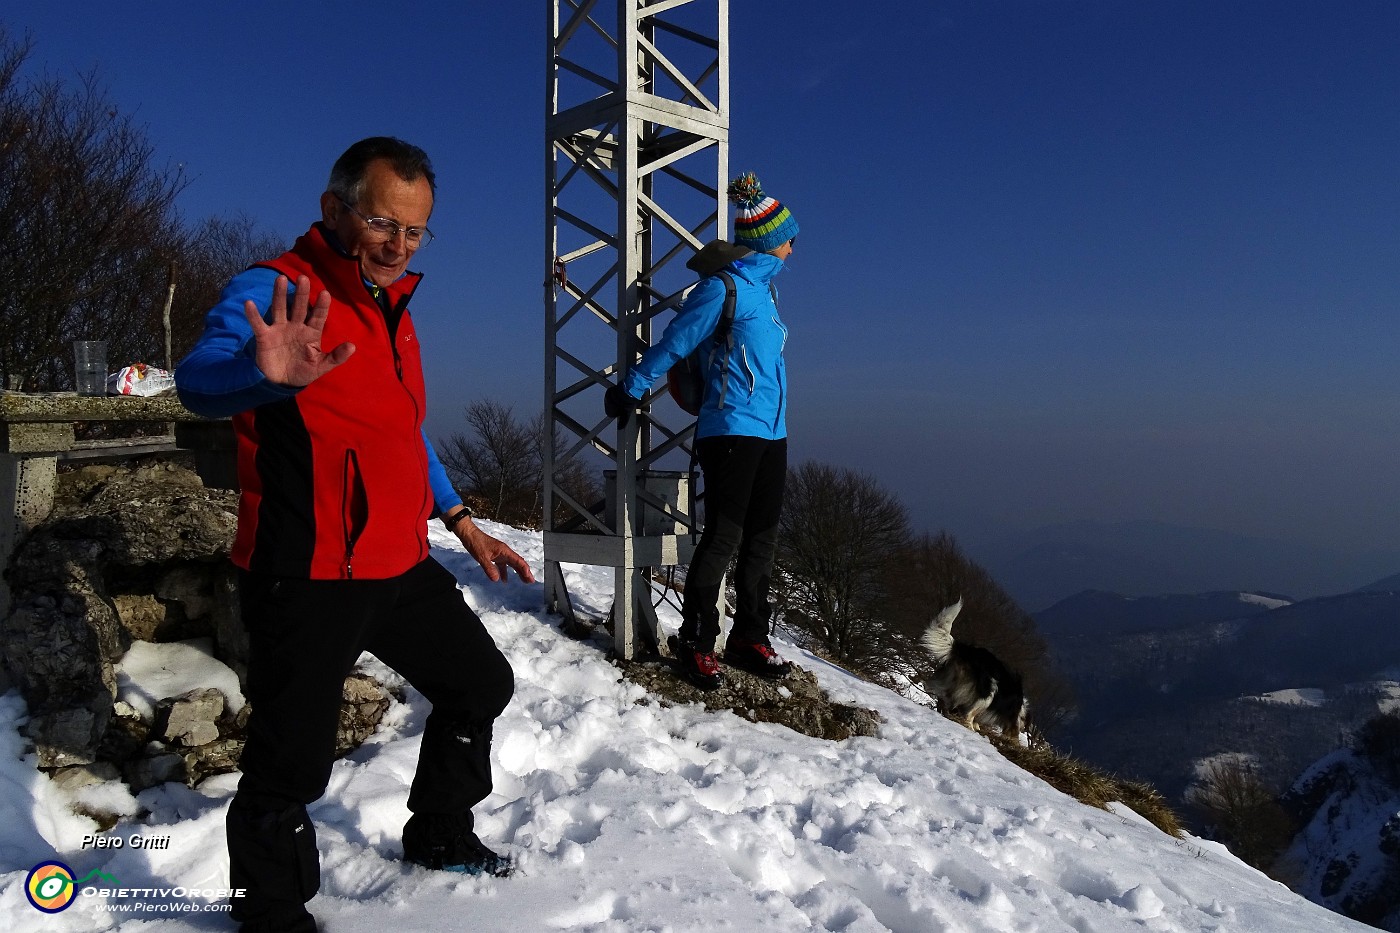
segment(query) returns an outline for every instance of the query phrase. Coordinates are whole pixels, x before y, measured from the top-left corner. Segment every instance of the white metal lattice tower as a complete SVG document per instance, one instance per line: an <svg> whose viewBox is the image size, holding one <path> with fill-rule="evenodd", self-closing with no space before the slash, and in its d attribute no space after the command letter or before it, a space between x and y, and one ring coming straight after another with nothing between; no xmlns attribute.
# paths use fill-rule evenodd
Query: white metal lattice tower
<svg viewBox="0 0 1400 933"><path fill-rule="evenodd" d="M603 393L649 345L657 316L675 308L695 276L684 268L685 260L711 239L728 236L723 187L728 169L728 0L549 0L551 28L547 67L545 436L557 441L544 445L545 591L549 610L574 615L560 562L615 567L614 637L617 655L629 659L656 647L656 619L645 569L688 562L697 523L684 493L655 480L661 469L688 471L693 423L661 393L647 396L642 411L621 430L603 414ZM583 501L568 480L569 471L597 453L611 460L616 479L606 506Z"/></svg>

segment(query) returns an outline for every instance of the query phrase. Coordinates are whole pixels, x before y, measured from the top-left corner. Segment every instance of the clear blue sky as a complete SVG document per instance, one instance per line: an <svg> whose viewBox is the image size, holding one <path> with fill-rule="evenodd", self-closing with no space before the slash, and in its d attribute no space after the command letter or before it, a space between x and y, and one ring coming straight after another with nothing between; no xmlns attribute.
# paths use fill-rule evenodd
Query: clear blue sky
<svg viewBox="0 0 1400 933"><path fill-rule="evenodd" d="M902 497L921 528L946 528L971 544L1051 521L1148 519L1342 547L1395 547L1400 520L1400 399L1395 358L1400 342L1400 5L1391 0L971 0L868 4L732 0L732 169L753 168L802 223L801 245L780 282L790 342L792 452L869 471ZM541 405L545 2L239 3L7 0L0 21L36 39L34 65L67 75L96 66L116 102L146 125L161 158L185 165L194 180L180 202L187 215L246 214L291 240L312 221L330 163L351 141L372 134L397 134L427 148L440 174L434 243L416 265L428 275L414 308L427 347L434 434L460 430L462 404L489 395L531 414Z"/></svg>

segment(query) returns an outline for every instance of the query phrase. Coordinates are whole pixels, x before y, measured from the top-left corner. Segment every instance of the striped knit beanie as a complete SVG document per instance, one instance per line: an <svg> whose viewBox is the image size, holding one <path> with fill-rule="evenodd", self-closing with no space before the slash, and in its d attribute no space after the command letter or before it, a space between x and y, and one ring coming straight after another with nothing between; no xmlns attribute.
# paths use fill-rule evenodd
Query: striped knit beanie
<svg viewBox="0 0 1400 933"><path fill-rule="evenodd" d="M800 228L792 214L782 203L771 197L766 197L754 173L750 172L736 177L728 186L728 196L736 205L734 240L737 245L745 246L757 252L769 252L795 237Z"/></svg>

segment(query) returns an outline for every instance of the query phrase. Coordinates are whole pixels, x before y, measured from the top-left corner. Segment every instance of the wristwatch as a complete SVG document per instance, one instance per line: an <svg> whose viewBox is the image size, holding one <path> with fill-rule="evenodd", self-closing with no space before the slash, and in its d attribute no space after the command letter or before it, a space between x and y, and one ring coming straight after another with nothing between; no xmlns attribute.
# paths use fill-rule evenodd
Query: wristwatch
<svg viewBox="0 0 1400 933"><path fill-rule="evenodd" d="M455 531L457 525L465 518L469 518L474 516L474 511L464 503L462 509L450 516L444 516L442 520L447 529Z"/></svg>

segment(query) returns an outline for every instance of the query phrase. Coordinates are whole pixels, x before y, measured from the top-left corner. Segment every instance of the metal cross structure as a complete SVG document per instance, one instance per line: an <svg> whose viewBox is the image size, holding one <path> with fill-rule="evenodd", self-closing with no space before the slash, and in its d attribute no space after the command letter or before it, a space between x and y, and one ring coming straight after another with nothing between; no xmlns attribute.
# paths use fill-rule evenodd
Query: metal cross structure
<svg viewBox="0 0 1400 933"><path fill-rule="evenodd" d="M684 268L685 260L711 239L728 235L723 186L728 172L728 0L549 0L551 23L547 79L545 408L544 485L543 489L546 608L574 618L561 562L614 567L616 584L612 613L616 653L626 660L659 648L649 569L688 562L698 524L688 482L694 425L661 391L647 394L640 412L622 428L603 414L603 393L649 347L657 317L676 308L695 275ZM606 458L613 463L605 502L589 502L574 477L584 464Z"/></svg>

